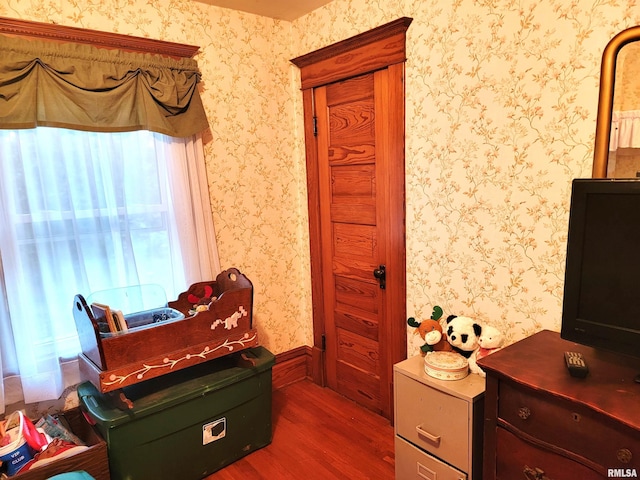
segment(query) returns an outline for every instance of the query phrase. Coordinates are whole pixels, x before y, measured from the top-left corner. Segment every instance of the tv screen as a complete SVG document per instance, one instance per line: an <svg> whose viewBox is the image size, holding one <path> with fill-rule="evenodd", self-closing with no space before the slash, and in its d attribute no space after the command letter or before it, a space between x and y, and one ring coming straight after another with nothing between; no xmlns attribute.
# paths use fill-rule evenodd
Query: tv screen
<svg viewBox="0 0 640 480"><path fill-rule="evenodd" d="M567 340L640 358L640 179L577 179L573 181L569 222L561 335Z"/></svg>

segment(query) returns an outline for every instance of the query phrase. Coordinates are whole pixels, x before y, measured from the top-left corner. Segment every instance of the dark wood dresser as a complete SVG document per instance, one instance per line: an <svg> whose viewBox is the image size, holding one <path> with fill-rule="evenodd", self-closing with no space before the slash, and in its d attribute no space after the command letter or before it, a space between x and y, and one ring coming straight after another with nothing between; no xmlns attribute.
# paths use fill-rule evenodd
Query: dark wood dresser
<svg viewBox="0 0 640 480"><path fill-rule="evenodd" d="M561 339L559 333L546 330L526 338L482 359L478 364L487 372L485 400L483 480L585 480L613 478L636 478L640 476L640 384L634 382L634 377L640 373L640 360L612 354ZM577 351L584 355L589 371L587 378L571 378L565 364L564 351Z"/></svg>

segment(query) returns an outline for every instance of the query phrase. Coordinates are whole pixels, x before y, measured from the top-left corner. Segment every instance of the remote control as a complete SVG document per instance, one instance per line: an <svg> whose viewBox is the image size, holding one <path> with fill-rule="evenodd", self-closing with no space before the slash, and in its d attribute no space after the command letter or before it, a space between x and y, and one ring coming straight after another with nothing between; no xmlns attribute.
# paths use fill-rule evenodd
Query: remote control
<svg viewBox="0 0 640 480"><path fill-rule="evenodd" d="M583 378L587 376L589 370L582 354L578 352L571 352L567 351L564 354L566 365L569 372L572 377Z"/></svg>

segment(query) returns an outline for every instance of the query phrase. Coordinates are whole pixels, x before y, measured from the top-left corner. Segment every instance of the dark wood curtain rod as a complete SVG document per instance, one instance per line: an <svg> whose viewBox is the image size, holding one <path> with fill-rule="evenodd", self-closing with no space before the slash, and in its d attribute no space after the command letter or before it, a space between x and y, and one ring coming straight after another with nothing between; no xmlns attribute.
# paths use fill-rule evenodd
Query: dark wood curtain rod
<svg viewBox="0 0 640 480"><path fill-rule="evenodd" d="M59 25L55 24L28 21L4 17L0 17L0 34L31 37L55 41L72 42L88 44L98 47L117 49L136 52L158 54L178 58L192 58L199 50L199 46L188 45L140 37Z"/></svg>

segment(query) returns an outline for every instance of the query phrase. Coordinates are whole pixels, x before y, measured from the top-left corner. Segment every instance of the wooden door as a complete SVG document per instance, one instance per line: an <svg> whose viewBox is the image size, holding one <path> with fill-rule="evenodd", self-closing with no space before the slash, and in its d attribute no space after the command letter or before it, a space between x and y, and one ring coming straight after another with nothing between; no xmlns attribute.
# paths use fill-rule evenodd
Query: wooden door
<svg viewBox="0 0 640 480"><path fill-rule="evenodd" d="M406 318L404 189L404 33L411 19L402 19L337 45L338 53L331 57L326 50L321 51L319 62L310 62L307 56L293 60L302 70L307 158L314 315L314 351L313 375L316 381L389 418L392 414L393 364L406 358ZM391 36L382 36L383 29L393 30Z"/></svg>

